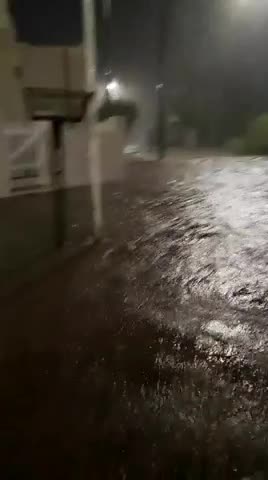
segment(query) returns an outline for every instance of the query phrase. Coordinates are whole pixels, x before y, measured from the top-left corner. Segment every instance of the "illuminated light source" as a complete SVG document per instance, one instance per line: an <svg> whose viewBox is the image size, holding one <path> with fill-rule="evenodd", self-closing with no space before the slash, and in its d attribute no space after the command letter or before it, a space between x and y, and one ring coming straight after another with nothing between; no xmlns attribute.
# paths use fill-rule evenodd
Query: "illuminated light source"
<svg viewBox="0 0 268 480"><path fill-rule="evenodd" d="M116 98L119 97L121 89L120 85L118 81L114 79L109 83L107 84L106 89L112 97Z"/></svg>

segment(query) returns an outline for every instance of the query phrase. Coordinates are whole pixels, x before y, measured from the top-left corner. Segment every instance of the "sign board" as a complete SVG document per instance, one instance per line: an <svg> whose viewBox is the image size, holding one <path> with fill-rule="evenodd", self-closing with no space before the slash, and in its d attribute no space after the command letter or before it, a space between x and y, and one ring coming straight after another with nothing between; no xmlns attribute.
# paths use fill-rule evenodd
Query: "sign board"
<svg viewBox="0 0 268 480"><path fill-rule="evenodd" d="M35 120L59 120L72 123L80 122L86 114L87 104L92 95L83 91L77 92L73 92L58 89L26 88L25 91L25 99L29 115Z"/></svg>

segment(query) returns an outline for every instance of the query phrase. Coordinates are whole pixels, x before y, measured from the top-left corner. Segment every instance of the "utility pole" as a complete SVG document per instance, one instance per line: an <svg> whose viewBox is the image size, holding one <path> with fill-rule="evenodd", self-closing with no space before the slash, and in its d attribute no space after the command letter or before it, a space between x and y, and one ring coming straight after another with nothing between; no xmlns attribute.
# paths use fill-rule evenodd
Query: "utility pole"
<svg viewBox="0 0 268 480"><path fill-rule="evenodd" d="M166 151L166 108L165 101L166 79L166 62L169 34L168 36L169 29L170 17L172 9L172 0L159 0L159 17L158 26L159 24L158 45L157 70L157 82L156 86L157 104L157 112L156 131L157 143L158 159L161 160L164 158Z"/></svg>
<svg viewBox="0 0 268 480"><path fill-rule="evenodd" d="M103 9L104 31L104 56L105 54L104 62L105 72L104 70L105 80L106 85L111 81L112 77L112 57L111 53L112 45L112 0L102 0Z"/></svg>

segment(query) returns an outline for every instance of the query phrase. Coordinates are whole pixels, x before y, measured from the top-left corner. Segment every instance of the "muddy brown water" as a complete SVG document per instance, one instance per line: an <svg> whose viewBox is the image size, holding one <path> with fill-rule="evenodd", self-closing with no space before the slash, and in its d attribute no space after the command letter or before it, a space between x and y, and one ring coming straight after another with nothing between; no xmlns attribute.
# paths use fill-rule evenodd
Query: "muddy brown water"
<svg viewBox="0 0 268 480"><path fill-rule="evenodd" d="M238 158L174 154L161 164L139 163L130 165L126 185L106 189L104 198L107 229L101 242L22 292L1 308L0 363L1 393L0 469L2 478L127 479L228 479L259 480L268 478L268 384L267 375L268 331L267 300L268 276L268 161L264 158Z"/></svg>

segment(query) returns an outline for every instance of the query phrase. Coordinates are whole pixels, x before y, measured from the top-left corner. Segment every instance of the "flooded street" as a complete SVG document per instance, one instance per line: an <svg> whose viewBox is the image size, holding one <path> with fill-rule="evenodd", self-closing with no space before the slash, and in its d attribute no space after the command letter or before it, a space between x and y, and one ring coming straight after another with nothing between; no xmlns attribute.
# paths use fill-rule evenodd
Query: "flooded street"
<svg viewBox="0 0 268 480"><path fill-rule="evenodd" d="M154 479L203 480L224 479L259 480L268 479L268 163L266 158L236 158L175 153L162 163L133 163L129 166L126 186L105 190L104 201L107 227L103 240L30 287L21 291L1 306L0 365L1 391L0 472L3 479L31 478L46 479Z"/></svg>

